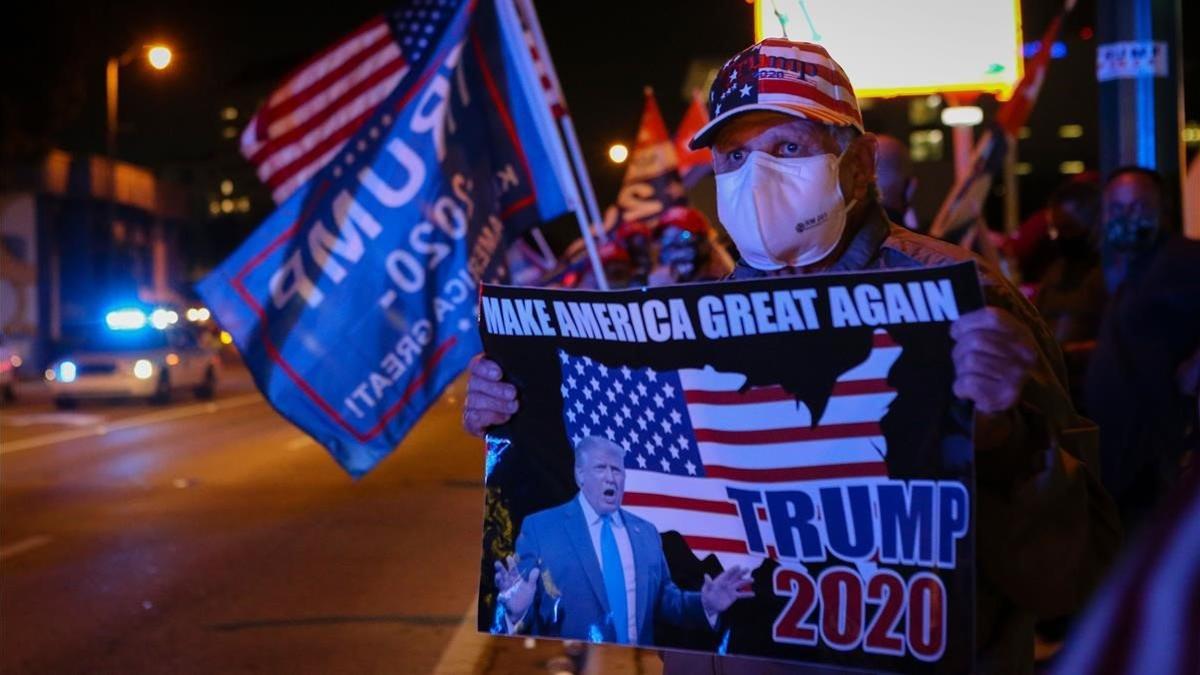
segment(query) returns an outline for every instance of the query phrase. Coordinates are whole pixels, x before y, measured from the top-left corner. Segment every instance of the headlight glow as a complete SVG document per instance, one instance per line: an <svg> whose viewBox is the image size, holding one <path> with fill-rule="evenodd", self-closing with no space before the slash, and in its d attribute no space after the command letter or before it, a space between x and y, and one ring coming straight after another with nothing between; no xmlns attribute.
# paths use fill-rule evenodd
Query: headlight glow
<svg viewBox="0 0 1200 675"><path fill-rule="evenodd" d="M144 380L149 379L153 374L153 364L148 360L144 359L140 359L134 364L133 372L136 378Z"/></svg>
<svg viewBox="0 0 1200 675"><path fill-rule="evenodd" d="M77 367L75 363L71 361L64 361L58 365L58 379L64 383L70 383L75 381L77 374Z"/></svg>
<svg viewBox="0 0 1200 675"><path fill-rule="evenodd" d="M170 315L174 313L162 308L153 311L149 318L151 325L156 329L163 330L173 323Z"/></svg>

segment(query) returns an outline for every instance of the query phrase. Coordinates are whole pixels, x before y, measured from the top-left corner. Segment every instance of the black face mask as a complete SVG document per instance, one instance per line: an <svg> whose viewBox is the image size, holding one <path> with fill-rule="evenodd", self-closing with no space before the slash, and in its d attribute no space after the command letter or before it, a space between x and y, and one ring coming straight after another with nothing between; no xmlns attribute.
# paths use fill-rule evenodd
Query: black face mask
<svg viewBox="0 0 1200 675"><path fill-rule="evenodd" d="M1121 215L1110 219L1104 224L1105 246L1118 251L1133 252L1145 251L1153 246L1159 230L1159 224L1157 218L1151 216L1135 215Z"/></svg>

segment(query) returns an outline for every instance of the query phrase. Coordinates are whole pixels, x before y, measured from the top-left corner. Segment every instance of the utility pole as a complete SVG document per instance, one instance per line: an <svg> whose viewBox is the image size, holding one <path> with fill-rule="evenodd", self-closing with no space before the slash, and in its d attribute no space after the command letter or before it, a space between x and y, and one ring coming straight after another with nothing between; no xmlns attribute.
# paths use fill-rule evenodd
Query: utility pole
<svg viewBox="0 0 1200 675"><path fill-rule="evenodd" d="M1155 170L1162 175L1166 189L1166 202L1172 216L1171 225L1178 232L1182 225L1181 199L1184 176L1182 60L1181 9L1179 0L1097 0L1097 51L1096 74L1099 85L1100 167L1105 177L1118 166L1133 165Z"/></svg>

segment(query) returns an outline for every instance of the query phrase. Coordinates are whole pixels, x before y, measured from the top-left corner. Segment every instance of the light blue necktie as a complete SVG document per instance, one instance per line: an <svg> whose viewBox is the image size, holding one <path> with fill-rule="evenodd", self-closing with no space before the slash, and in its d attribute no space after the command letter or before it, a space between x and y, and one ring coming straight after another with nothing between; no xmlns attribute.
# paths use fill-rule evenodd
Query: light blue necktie
<svg viewBox="0 0 1200 675"><path fill-rule="evenodd" d="M627 599L623 567L612 526L612 514L602 516L601 547L601 555L605 588L613 622L614 622L617 643L629 643Z"/></svg>

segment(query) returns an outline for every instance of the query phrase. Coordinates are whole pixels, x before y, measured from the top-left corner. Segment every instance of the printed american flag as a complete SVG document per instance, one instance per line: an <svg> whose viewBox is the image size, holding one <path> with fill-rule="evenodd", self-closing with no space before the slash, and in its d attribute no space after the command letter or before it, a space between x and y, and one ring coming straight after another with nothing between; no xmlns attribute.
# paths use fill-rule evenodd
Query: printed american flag
<svg viewBox="0 0 1200 675"><path fill-rule="evenodd" d="M270 187L276 203L282 203L336 155L379 106L411 72L422 72L430 48L464 0L408 0L385 14L379 15L302 65L276 89L246 127L241 137L241 152L256 167L259 178ZM564 100L549 75L550 65L537 49L528 28L526 36L547 101L556 118L566 115Z"/></svg>
<svg viewBox="0 0 1200 675"><path fill-rule="evenodd" d="M377 16L297 69L271 96L246 127L241 137L241 151L256 168L259 178L271 188L276 203L282 203L338 153L381 103L412 72L420 72L429 52L463 0L410 0L390 12Z"/></svg>
<svg viewBox="0 0 1200 675"><path fill-rule="evenodd" d="M852 478L870 480L886 478L886 446L879 423L897 393L885 380L901 349L881 330L867 359L838 378L825 412L815 425L808 408L778 386L743 389L746 379L743 374L718 372L711 368L659 372L609 364L560 351L564 423L572 445L591 435L608 438L626 448L626 490L622 506L655 524L660 532L679 531L698 558L714 553L726 568L735 563L755 568L762 561L748 550L744 528L735 503L727 496L726 486L754 490L787 488L798 483L814 488L828 481ZM774 554L774 539L768 526L761 528L768 555Z"/></svg>

